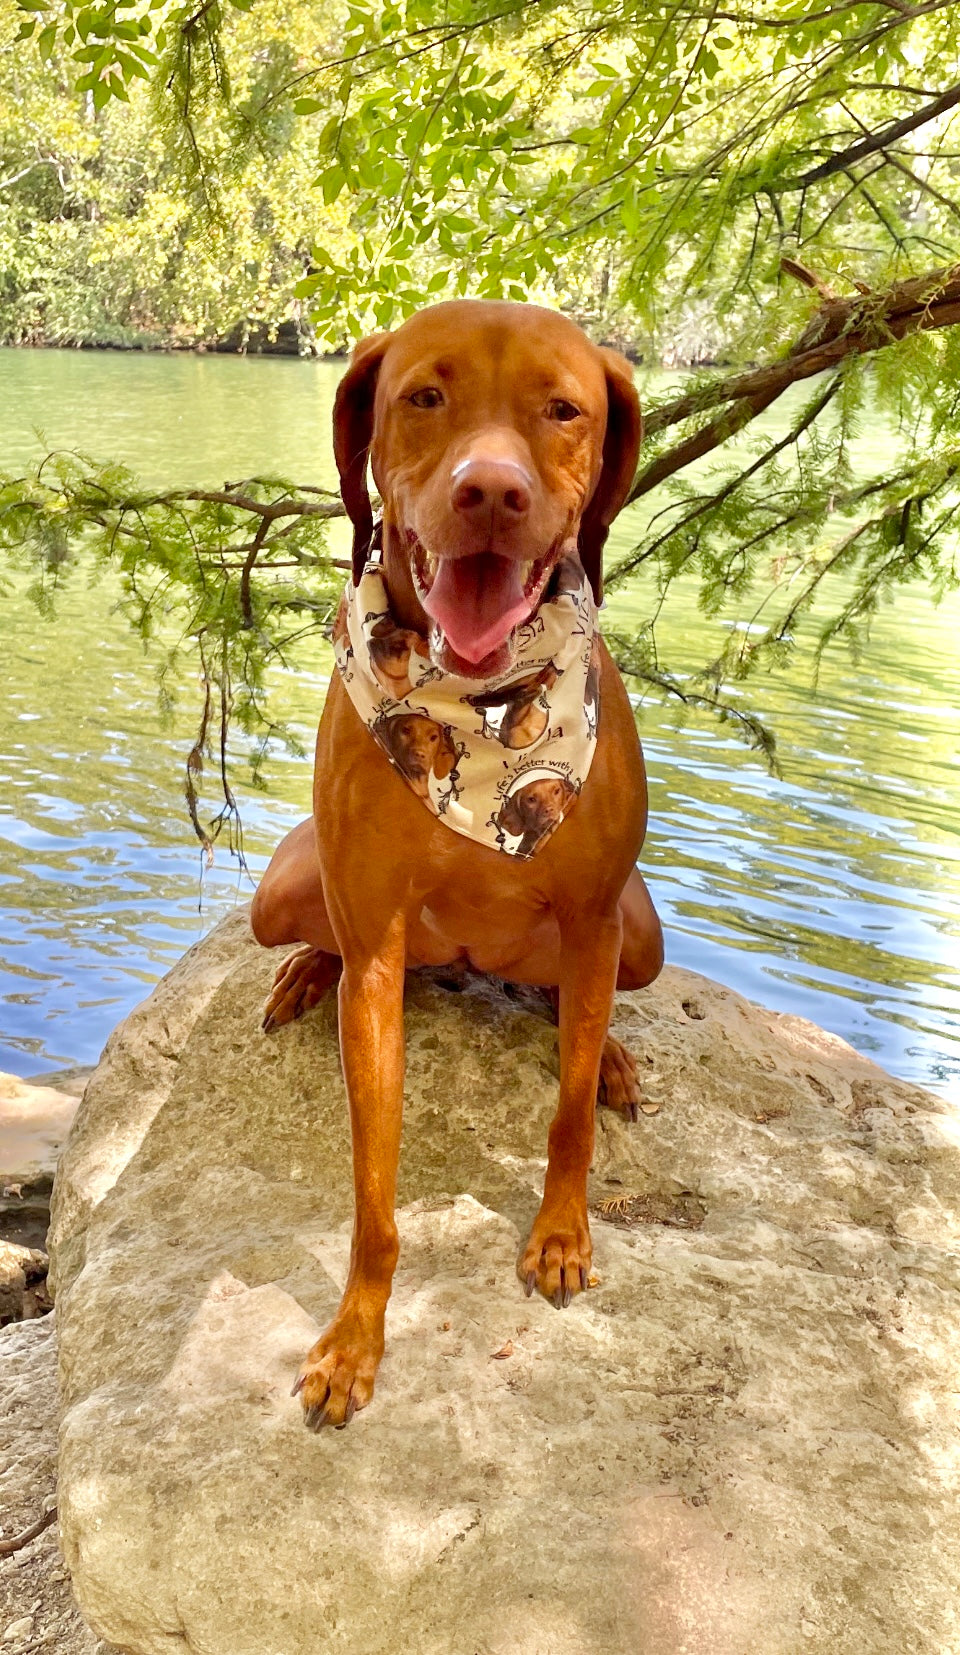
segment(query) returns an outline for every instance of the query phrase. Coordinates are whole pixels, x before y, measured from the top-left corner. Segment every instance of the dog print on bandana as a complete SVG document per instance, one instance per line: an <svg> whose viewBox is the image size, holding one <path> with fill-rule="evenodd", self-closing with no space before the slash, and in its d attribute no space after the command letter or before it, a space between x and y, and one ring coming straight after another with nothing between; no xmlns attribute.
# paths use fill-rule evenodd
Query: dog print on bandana
<svg viewBox="0 0 960 1655"><path fill-rule="evenodd" d="M380 564L368 562L357 587L348 582L332 634L337 667L354 707L386 755L426 808L454 831L504 853L527 859L543 846L575 803L594 756L599 715L599 647L593 594L577 558L561 559L537 611L517 628L515 658L509 671L492 679L472 679L440 671L430 662L428 645L419 634L399 627L392 618Z"/></svg>

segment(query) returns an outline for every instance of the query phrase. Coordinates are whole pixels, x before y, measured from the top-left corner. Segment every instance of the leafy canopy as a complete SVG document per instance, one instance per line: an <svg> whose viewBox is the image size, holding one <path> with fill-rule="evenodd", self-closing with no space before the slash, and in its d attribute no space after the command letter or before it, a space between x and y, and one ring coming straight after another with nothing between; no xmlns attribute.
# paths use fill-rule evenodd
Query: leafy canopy
<svg viewBox="0 0 960 1655"><path fill-rule="evenodd" d="M624 666L662 691L727 707L721 686L760 661L780 661L832 576L843 575L819 637L861 639L872 610L905 579L922 579L937 595L956 585L960 282L960 13L950 0L589 0L576 6L545 0L413 0L384 6L353 0L311 32L273 12L270 76L251 75L251 30L265 1L19 0L21 37L68 75L95 115L143 82L176 161L184 194L229 229L229 181L254 157L279 159L308 133L314 180L300 207L307 267L298 289L323 344L392 324L426 301L459 293L560 303L600 337L634 348L647 362L719 362L652 407L636 491L638 544L612 580L652 574L651 619L617 646ZM729 631L720 657L694 674L657 658L655 614L680 575L695 577L703 607L751 622ZM889 472L864 477L850 457L858 429L883 420L899 434ZM790 416L777 440L753 436L753 421L791 391ZM128 516L127 559L152 555ZM241 617L247 650L241 672L251 671L257 630ZM256 515L238 534L252 545Z"/></svg>

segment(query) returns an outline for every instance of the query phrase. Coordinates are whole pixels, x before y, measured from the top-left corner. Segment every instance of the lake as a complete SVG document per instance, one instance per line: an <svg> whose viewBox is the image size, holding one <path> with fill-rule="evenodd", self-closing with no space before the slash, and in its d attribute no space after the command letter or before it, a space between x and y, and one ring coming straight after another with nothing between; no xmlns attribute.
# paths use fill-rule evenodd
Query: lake
<svg viewBox="0 0 960 1655"><path fill-rule="evenodd" d="M829 653L814 687L809 658L747 684L742 699L773 725L779 740L780 778L706 715L678 715L647 699L637 713L650 776L651 822L642 865L665 923L668 960L711 975L768 1006L814 1019L901 1076L960 1100L960 763L958 747L960 597L934 608L921 589L906 588L874 623L870 648L859 665L841 648ZM107 579L93 585L81 567L61 591L55 624L38 618L19 577L0 600L0 1068L23 1074L96 1059L108 1033L190 943L251 888L224 850L205 874L183 804L181 776L196 724L196 684L185 678L175 713L164 720L157 705L156 665L116 609L117 588ZM0 350L0 471L12 472L59 445L129 464L144 481L164 486L201 485L267 472L327 485L334 483L329 414L340 366L281 359ZM309 809L311 760L274 755L265 794L250 790L240 738L233 753L249 866L255 875L282 834ZM296 673L274 673L271 692L311 745L329 670L329 654L317 645ZM718 635L683 591L667 610L660 628L661 653L676 666L704 661ZM651 595L642 584L611 604L614 622L644 614ZM635 540L627 513L611 536L614 556ZM861 444L864 468L876 463L885 439L881 432Z"/></svg>

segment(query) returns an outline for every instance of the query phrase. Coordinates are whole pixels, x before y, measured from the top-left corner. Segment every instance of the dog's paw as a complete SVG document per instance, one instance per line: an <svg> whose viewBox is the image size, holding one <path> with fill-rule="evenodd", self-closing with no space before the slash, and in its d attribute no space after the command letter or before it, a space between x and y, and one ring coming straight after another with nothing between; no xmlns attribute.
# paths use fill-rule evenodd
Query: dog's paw
<svg viewBox="0 0 960 1655"><path fill-rule="evenodd" d="M592 1246L586 1207L579 1206L548 1212L542 1207L535 1221L528 1241L518 1260L517 1272L528 1298L537 1290L558 1309L567 1307L575 1295L587 1289L592 1258Z"/></svg>
<svg viewBox="0 0 960 1655"><path fill-rule="evenodd" d="M329 987L338 980L342 967L341 958L308 945L304 945L296 949L283 960L276 974L273 987L264 1009L263 1029L267 1034L274 1028L295 1020L314 1007Z"/></svg>
<svg viewBox="0 0 960 1655"><path fill-rule="evenodd" d="M624 1118L636 1122L642 1101L636 1061L628 1049L612 1035L608 1034L601 1059L597 1098L599 1106L609 1108L621 1114Z"/></svg>
<svg viewBox="0 0 960 1655"><path fill-rule="evenodd" d="M373 1397L376 1373L383 1353L383 1339L364 1332L355 1321L338 1319L334 1321L309 1352L293 1385L292 1394L300 1397L304 1422L308 1429L317 1432L327 1425L341 1430L348 1424L356 1412L365 1407Z"/></svg>

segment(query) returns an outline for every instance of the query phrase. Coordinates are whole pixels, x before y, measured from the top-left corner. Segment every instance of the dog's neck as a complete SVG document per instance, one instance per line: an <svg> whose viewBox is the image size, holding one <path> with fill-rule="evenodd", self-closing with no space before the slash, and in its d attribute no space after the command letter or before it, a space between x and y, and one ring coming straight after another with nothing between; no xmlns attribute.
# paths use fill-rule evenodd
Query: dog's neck
<svg viewBox="0 0 960 1655"><path fill-rule="evenodd" d="M363 723L422 803L451 829L488 847L525 859L534 853L570 810L589 771L596 742L599 705L596 617L590 586L577 560L559 568L554 591L518 631L511 664L504 672L479 679L438 667L410 621L413 612L397 613L397 592L388 593L384 564L373 555L356 585L349 583L334 631L335 660L345 689ZM403 679L398 678L394 656L386 672L382 649L393 640L402 646Z"/></svg>
<svg viewBox="0 0 960 1655"><path fill-rule="evenodd" d="M417 633L426 640L429 636L430 622L416 592L411 571L409 554L403 543L405 538L385 516L382 527L382 571L392 616L400 627Z"/></svg>

